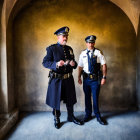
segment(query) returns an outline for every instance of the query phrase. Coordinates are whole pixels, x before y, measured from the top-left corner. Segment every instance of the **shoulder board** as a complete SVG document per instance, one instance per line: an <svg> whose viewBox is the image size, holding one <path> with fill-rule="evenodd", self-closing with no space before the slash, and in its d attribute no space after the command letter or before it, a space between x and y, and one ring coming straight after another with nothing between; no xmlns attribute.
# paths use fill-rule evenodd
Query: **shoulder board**
<svg viewBox="0 0 140 140"><path fill-rule="evenodd" d="M103 56L103 53L100 49L100 52Z"/></svg>
<svg viewBox="0 0 140 140"><path fill-rule="evenodd" d="M99 51L101 51L97 48L94 49Z"/></svg>
<svg viewBox="0 0 140 140"><path fill-rule="evenodd" d="M97 50L103 55L103 53L100 49L94 48Z"/></svg>

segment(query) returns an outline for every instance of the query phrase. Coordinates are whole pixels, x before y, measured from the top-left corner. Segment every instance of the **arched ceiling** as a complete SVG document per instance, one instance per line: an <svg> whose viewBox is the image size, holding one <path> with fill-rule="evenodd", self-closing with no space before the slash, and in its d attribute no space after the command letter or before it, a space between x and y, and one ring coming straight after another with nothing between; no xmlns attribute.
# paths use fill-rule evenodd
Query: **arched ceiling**
<svg viewBox="0 0 140 140"><path fill-rule="evenodd" d="M136 33L137 35L139 21L140 7L140 0L110 0L110 1L122 9L127 16L128 16L134 27Z"/></svg>
<svg viewBox="0 0 140 140"><path fill-rule="evenodd" d="M122 9L129 18L133 25L136 33L137 34L138 25L139 21L140 7L140 0L108 0L110 1ZM8 22L8 20L11 12L16 3L20 1L20 7L22 7L22 4L26 2L27 3L31 1L32 0L4 0L4 4L5 3L3 8L7 10L5 10L6 18L6 25Z"/></svg>

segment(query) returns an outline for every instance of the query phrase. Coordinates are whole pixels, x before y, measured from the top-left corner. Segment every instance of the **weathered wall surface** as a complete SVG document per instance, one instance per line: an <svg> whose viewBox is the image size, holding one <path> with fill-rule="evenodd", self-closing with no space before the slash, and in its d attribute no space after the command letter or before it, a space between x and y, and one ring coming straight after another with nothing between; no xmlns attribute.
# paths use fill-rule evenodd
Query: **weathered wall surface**
<svg viewBox="0 0 140 140"><path fill-rule="evenodd" d="M137 91L137 103L139 107L140 110L140 57L139 59L140 55L140 20L139 22L138 30L137 41L137 55L136 53L137 59L137 76L136 74L137 80L137 89L136 87Z"/></svg>
<svg viewBox="0 0 140 140"><path fill-rule="evenodd" d="M8 83L8 106L9 112L13 110L16 106L15 105L15 97L16 99L14 92L14 57L13 40L13 21L18 12L26 5L27 5L27 2L28 4L30 0L25 1L23 0L19 0L21 1L17 1L17 2L14 6L13 10L12 11L8 10L7 11L7 27L6 38L7 54L7 69L8 77L7 75ZM11 7L14 5L10 5L9 8L9 9L13 9ZM16 2L16 1L17 0L13 1Z"/></svg>
<svg viewBox="0 0 140 140"><path fill-rule="evenodd" d="M51 1L37 0L32 2L19 13L14 22L14 27L13 31L14 43L13 49L14 53L14 72L15 94L17 102L18 107L22 110L49 110L50 108L45 105L46 92L48 83L48 74L49 70L44 68L41 63L43 58L45 54L45 48L51 44L56 43L57 39L52 33L58 28L66 25L70 27L70 32L68 44L73 47L77 62L81 51L86 48L84 40L86 36L94 33L97 37L96 47L102 50L107 59L108 71L107 84L101 89L100 100L100 105L103 110L114 110L134 107L136 103L136 97L135 99L136 91L136 44L136 38L134 29L130 21L126 15L118 8L113 4L109 2L105 1L84 1L86 0L78 1L80 0L75 1L61 0L57 1L55 0ZM78 102L75 106L75 110L84 110L84 95L82 89L82 87L78 85L77 80L77 70L75 70L74 73L77 96ZM61 107L63 111L66 107L62 105Z"/></svg>
<svg viewBox="0 0 140 140"><path fill-rule="evenodd" d="M2 112L3 114L4 110L4 97L3 96L5 95L2 94L1 87L1 80L0 81L0 112ZM2 11L3 1L1 0L0 3L0 18L2 14ZM0 24L0 47L1 47L2 35L1 36L2 31L2 27ZM1 74L1 65L0 67L0 72ZM0 19L0 23L1 23L1 17ZM0 55L1 53L1 49L0 50ZM0 74L0 80L1 78L1 76ZM1 62L1 58L0 60Z"/></svg>

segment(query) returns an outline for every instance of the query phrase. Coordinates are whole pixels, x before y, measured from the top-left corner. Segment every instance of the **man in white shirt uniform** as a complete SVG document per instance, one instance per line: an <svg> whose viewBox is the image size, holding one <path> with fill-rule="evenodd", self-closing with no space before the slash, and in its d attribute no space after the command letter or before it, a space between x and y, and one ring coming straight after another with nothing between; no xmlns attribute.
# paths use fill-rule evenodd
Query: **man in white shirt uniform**
<svg viewBox="0 0 140 140"><path fill-rule="evenodd" d="M104 85L106 81L106 77L107 71L106 61L104 56L100 50L94 47L95 43L96 37L97 36L91 35L85 38L87 49L82 51L79 58L78 69L78 82L81 86L82 82L81 76L83 73L83 88L85 95L85 113L84 122L87 122L92 119L92 109L91 94L92 92L94 113L96 117L98 122L103 125L107 124L107 122L101 118L100 111L99 113L98 98L100 89L100 85ZM101 70L101 65L102 67L102 73Z"/></svg>

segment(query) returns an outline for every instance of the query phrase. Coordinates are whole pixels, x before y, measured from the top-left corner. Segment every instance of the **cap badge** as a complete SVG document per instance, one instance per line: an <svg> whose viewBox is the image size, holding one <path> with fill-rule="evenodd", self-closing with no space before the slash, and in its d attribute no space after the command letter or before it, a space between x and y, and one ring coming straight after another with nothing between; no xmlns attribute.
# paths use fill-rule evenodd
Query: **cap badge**
<svg viewBox="0 0 140 140"><path fill-rule="evenodd" d="M92 36L90 36L90 40L94 40L94 37Z"/></svg>
<svg viewBox="0 0 140 140"><path fill-rule="evenodd" d="M68 32L68 28L66 26L65 31L66 32Z"/></svg>

